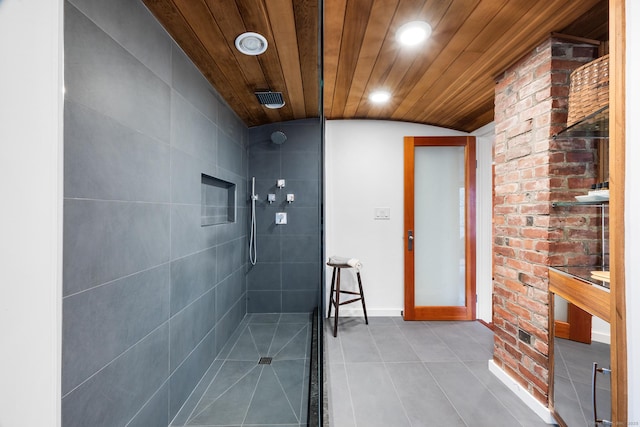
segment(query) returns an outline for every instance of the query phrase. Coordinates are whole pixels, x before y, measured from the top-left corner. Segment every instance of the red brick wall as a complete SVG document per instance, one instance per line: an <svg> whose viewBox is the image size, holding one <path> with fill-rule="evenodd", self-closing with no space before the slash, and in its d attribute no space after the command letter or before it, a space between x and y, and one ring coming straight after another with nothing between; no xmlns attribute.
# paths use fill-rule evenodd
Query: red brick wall
<svg viewBox="0 0 640 427"><path fill-rule="evenodd" d="M556 39L549 39L501 75L497 82L495 101L495 139L494 152L495 174L494 217L494 267L493 322L495 329L494 362L544 404L548 402L549 366L548 267L559 253L576 252L584 249L564 235L561 221L551 206L551 202L572 196L566 195L567 189L588 187L593 181L593 166L585 166L594 155L591 146L585 141L553 140L552 135L566 125L570 72L591 59L597 54L594 47L570 44ZM519 330L530 335L530 344L519 338Z"/></svg>

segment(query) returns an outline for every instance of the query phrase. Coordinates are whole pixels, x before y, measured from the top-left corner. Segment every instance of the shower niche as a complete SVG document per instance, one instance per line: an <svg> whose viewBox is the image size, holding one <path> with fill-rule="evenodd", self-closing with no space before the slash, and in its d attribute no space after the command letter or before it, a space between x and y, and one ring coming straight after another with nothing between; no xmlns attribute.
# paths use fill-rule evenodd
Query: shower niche
<svg viewBox="0 0 640 427"><path fill-rule="evenodd" d="M205 174L201 174L201 226L208 226L220 224L234 223L236 219L236 184L210 176Z"/></svg>

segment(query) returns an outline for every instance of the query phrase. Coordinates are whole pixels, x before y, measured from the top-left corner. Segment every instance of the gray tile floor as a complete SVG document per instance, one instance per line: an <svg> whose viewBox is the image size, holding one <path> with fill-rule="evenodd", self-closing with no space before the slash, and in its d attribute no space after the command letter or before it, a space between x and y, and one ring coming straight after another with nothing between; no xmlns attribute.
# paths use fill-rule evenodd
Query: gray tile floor
<svg viewBox="0 0 640 427"><path fill-rule="evenodd" d="M249 314L245 318L176 417L171 426L307 426L311 314ZM258 364L260 357L272 357L271 365Z"/></svg>
<svg viewBox="0 0 640 427"><path fill-rule="evenodd" d="M337 338L332 337L331 328L334 320L325 321L325 352L328 381L330 426L337 427L465 426L472 427L548 426L488 370L488 360L492 359L493 333L479 322L405 322L401 318L375 317L369 319L368 327L361 318L341 318Z"/></svg>

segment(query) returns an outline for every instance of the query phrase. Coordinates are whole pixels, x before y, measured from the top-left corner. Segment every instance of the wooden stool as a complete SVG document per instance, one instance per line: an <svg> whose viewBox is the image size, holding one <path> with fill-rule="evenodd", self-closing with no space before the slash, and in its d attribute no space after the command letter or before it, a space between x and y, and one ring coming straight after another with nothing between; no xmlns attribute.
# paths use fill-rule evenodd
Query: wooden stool
<svg viewBox="0 0 640 427"><path fill-rule="evenodd" d="M358 260L344 258L330 257L327 265L333 268L331 287L329 302L328 318L331 318L332 305L335 307L335 316L334 321L333 336L336 337L339 317L339 306L359 301L361 301L364 313L365 322L368 326L368 321L364 296L360 272L360 264ZM356 292L341 290L340 285L341 268L356 268L356 274L359 288L359 292ZM357 295L358 297L341 303L340 298L341 293L353 295Z"/></svg>

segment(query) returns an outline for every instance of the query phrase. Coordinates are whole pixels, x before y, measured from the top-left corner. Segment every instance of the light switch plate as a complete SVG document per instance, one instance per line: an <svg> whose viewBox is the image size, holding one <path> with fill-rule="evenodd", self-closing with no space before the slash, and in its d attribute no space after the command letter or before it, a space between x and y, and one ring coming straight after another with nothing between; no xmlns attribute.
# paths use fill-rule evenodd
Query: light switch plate
<svg viewBox="0 0 640 427"><path fill-rule="evenodd" d="M377 220L390 220L390 208L388 207L377 207L375 208L374 209L374 219Z"/></svg>
<svg viewBox="0 0 640 427"><path fill-rule="evenodd" d="M287 224L287 213L285 212L277 212L275 215L275 223L278 225L282 225Z"/></svg>
<svg viewBox="0 0 640 427"><path fill-rule="evenodd" d="M280 188L284 188L285 186L285 180L283 179L278 179L277 182L277 187Z"/></svg>

